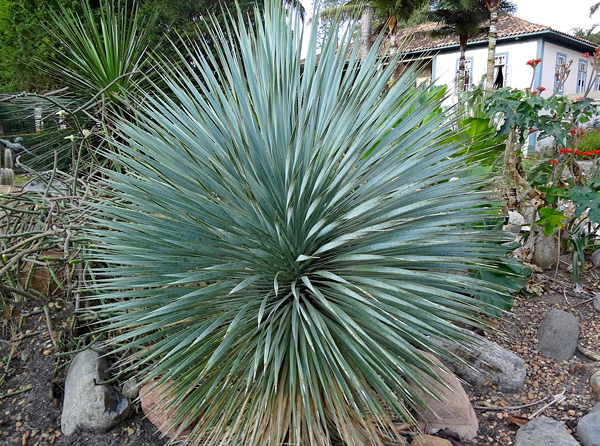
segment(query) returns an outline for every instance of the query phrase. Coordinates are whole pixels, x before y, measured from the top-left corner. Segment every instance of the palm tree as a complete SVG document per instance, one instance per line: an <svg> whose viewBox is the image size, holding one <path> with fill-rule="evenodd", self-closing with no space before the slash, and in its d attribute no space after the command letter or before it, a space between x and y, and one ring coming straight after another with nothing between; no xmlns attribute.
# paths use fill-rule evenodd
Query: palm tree
<svg viewBox="0 0 600 446"><path fill-rule="evenodd" d="M515 8L514 4L504 0L485 0L486 6L490 14L489 29L489 34L488 57L486 79L485 84L485 88L488 92L492 90L494 82L495 58L496 48L498 15L500 11L509 12L514 12Z"/></svg>
<svg viewBox="0 0 600 446"><path fill-rule="evenodd" d="M360 12L361 20L361 53L364 58L370 49L371 43L371 35L373 31L373 19L375 15L381 15L385 16L391 35L395 27L396 22L400 20L406 20L410 18L414 11L426 4L430 3L430 0L373 0L365 2L364 0L351 0L341 6L330 8L324 10L319 13L323 17L335 17L342 14L348 14L357 16Z"/></svg>
<svg viewBox="0 0 600 446"><path fill-rule="evenodd" d="M484 3L477 0L439 0L430 12L429 17L431 21L438 22L440 26L430 33L434 37L458 36L460 53L457 77L459 99L461 94L465 89L465 56L468 40L481 34L485 31L484 24L488 17L488 12Z"/></svg>
<svg viewBox="0 0 600 446"><path fill-rule="evenodd" d="M459 38L460 54L458 72L458 85L459 99L461 92L465 90L465 56L468 40L478 36L487 31L486 23L490 16L489 4L495 12L495 18L497 22L497 11L513 11L514 7L510 2L503 0L439 0L430 12L429 19L439 23L440 27L433 31L432 35L436 37L444 37L456 34ZM489 61L490 56L494 65L495 53L495 22L493 27L488 27L493 31L494 39L491 47L492 55L488 54L488 71L490 65Z"/></svg>

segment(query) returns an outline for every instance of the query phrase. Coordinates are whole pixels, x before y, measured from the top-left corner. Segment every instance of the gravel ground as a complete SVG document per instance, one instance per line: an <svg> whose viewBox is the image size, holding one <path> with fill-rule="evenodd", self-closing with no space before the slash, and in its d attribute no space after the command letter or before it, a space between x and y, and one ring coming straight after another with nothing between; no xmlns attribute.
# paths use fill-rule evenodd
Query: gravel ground
<svg viewBox="0 0 600 446"><path fill-rule="evenodd" d="M500 319L496 332L487 333L487 337L520 356L526 364L527 376L525 385L520 392L512 394L497 392L494 386L486 386L482 389L468 389L474 406L498 408L502 410L476 409L480 425L478 438L469 444L497 446L513 444L518 425L512 417L529 417L553 399L554 395L564 392L566 399L545 409L544 415L563 422L568 431L577 439L576 423L599 401L590 386L589 378L600 366L600 312L594 309L592 298L600 291L600 270L589 267L582 275L580 288L574 285L566 265L568 259L564 258L555 280L555 271L550 271L534 276L541 295L534 297L516 297L513 312ZM593 359L577 351L572 360L559 362L544 357L538 352L537 327L543 318L553 307L573 314L580 323L579 345L591 356L598 355L599 359ZM513 408L537 402L545 398L549 399L525 408Z"/></svg>
<svg viewBox="0 0 600 446"><path fill-rule="evenodd" d="M519 426L513 422L515 417L528 417L547 403L554 395L564 391L566 401L546 408L543 414L563 422L577 439L576 424L598 400L590 388L589 379L592 373L600 368L600 359L594 360L578 352L571 361L558 362L545 358L537 351L536 329L546 312L555 307L572 313L580 322L580 346L600 356L600 312L595 309L590 299L600 290L600 269L589 268L582 275L580 288L574 285L565 264L570 262L566 257L554 281L554 271L537 274L530 286L541 294L535 297L516 297L513 311L498 321L496 330L487 333L487 337L519 355L525 361L527 369L527 383L520 392L513 394L500 393L491 385L476 389L467 388L478 416L480 424L478 439L463 445L512 445ZM49 335L47 319L40 305L47 304L54 338L60 342L66 338L73 309L71 305L56 298L54 302L10 304L5 308L4 323L0 326L0 445L40 446L50 444L61 446L115 446L119 445L146 446L162 446L167 442L158 436L153 426L139 413L107 434L97 435L82 433L67 437L60 433L60 420L65 358L57 354ZM533 404L524 408L514 407Z"/></svg>

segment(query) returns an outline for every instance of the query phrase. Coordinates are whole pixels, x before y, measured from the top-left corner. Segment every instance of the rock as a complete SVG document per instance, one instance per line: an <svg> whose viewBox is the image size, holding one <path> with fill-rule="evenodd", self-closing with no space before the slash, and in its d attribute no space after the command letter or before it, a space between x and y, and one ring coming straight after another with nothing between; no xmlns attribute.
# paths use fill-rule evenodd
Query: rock
<svg viewBox="0 0 600 446"><path fill-rule="evenodd" d="M447 367L466 382L474 386L480 386L487 382L497 385L499 391L506 392L514 392L519 390L523 387L526 377L526 369L523 360L514 353L483 337L473 334L473 345L463 346L456 344L445 343L442 345L460 358L465 360L466 364L452 362L446 363Z"/></svg>
<svg viewBox="0 0 600 446"><path fill-rule="evenodd" d="M515 439L515 446L579 446L579 444L567 431L563 424L552 419L541 416L530 421L518 430Z"/></svg>
<svg viewBox="0 0 600 446"><path fill-rule="evenodd" d="M594 392L598 398L599 400L600 398L600 371L596 371L590 378L590 384Z"/></svg>
<svg viewBox="0 0 600 446"><path fill-rule="evenodd" d="M410 446L452 446L452 444L449 440L438 437L422 434L424 435L419 435L414 438Z"/></svg>
<svg viewBox="0 0 600 446"><path fill-rule="evenodd" d="M511 224L510 223L506 225L502 228L506 231L515 234L519 234L521 231L522 227L521 225L517 225Z"/></svg>
<svg viewBox="0 0 600 446"><path fill-rule="evenodd" d="M594 307L597 311L600 311L600 293L596 293L593 303ZM600 252L600 251L596 251L599 252Z"/></svg>
<svg viewBox="0 0 600 446"><path fill-rule="evenodd" d="M519 212L513 211L508 211L508 223L513 225L517 225L521 226L526 224L526 221L524 217Z"/></svg>
<svg viewBox="0 0 600 446"><path fill-rule="evenodd" d="M140 390L138 384L138 383L135 377L128 379L123 385L122 388L122 392L123 396L130 399L134 399L138 397Z"/></svg>
<svg viewBox="0 0 600 446"><path fill-rule="evenodd" d="M600 446L600 404L597 404L592 411L580 419L577 425L577 433L583 446Z"/></svg>
<svg viewBox="0 0 600 446"><path fill-rule="evenodd" d="M176 433L174 428L168 429L171 423L170 419L173 415L178 405L165 411L164 407L169 405L172 400L167 392L171 384L167 384L159 385L157 382L151 381L142 386L139 397L142 409L148 420L152 422L160 432L170 438L174 437ZM190 434L192 429L188 427L176 438L180 439Z"/></svg>
<svg viewBox="0 0 600 446"><path fill-rule="evenodd" d="M554 234L546 236L541 232L535 234L533 242L534 250L531 262L543 269L549 268L557 259L558 249L557 240Z"/></svg>
<svg viewBox="0 0 600 446"><path fill-rule="evenodd" d="M447 384L448 388L443 387L426 376L424 380L431 383L431 387L439 397L439 401L428 395L421 389L411 382L411 386L424 401L430 409L421 408L418 418L419 423L425 425L425 431L447 428L457 433L462 440L469 441L476 437L479 425L477 418L468 396L462 387L458 379L452 374L444 371L439 366L435 371ZM439 360L429 353L424 353L428 356L441 366Z"/></svg>
<svg viewBox="0 0 600 446"><path fill-rule="evenodd" d="M47 187L48 182L52 179L52 182L48 192L48 196L55 196L68 195L72 186L71 186L65 181L52 174L52 171L46 171L41 173L27 182L22 187L22 192L31 192L44 193Z"/></svg>
<svg viewBox="0 0 600 446"><path fill-rule="evenodd" d="M600 249L596 249L591 255L591 263L595 266L600 266Z"/></svg>
<svg viewBox="0 0 600 446"><path fill-rule="evenodd" d="M66 435L71 435L80 430L85 430L100 433L104 433L125 420L131 414L131 408L127 399L121 398L115 389L110 385L96 384L106 380L105 372L108 367L108 360L95 351L89 349L77 354L71 363L66 377L63 408L61 420L61 431Z"/></svg>
<svg viewBox="0 0 600 446"><path fill-rule="evenodd" d="M538 328L537 336L539 341L539 350L543 356L554 359L558 361L569 360L573 355L577 348L579 333L579 321L570 313L556 309L552 309L546 315L540 324Z"/></svg>

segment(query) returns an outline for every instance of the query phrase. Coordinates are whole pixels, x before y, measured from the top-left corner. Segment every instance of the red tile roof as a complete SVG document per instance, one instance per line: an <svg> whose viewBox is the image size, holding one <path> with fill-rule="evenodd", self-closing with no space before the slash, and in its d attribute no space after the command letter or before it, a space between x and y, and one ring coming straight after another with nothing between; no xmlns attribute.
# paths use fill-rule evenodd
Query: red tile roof
<svg viewBox="0 0 600 446"><path fill-rule="evenodd" d="M401 47L403 52L407 52L431 50L460 44L457 36L451 36L440 38L432 38L428 33L441 25L437 23L426 23L421 25L400 29L396 33L396 41L398 46ZM497 27L498 33L498 38L502 38L529 34L546 31L551 31L577 40L585 44L596 45L588 41L554 29L548 26L536 24L512 15L504 15L499 18ZM469 43L479 42L488 40L487 33L475 38L469 40ZM385 39L383 46L386 47L389 45L389 39Z"/></svg>

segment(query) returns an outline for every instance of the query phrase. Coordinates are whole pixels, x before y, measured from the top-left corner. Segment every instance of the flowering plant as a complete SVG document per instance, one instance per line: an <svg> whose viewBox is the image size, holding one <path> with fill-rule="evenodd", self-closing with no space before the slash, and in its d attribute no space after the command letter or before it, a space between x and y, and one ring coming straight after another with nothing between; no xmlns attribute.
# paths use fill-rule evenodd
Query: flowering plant
<svg viewBox="0 0 600 446"><path fill-rule="evenodd" d="M542 59L540 58L536 58L538 59L532 59L527 62L527 65L531 66L534 69L534 71L538 64L542 62Z"/></svg>
<svg viewBox="0 0 600 446"><path fill-rule="evenodd" d="M541 63L541 59L532 59L526 63L534 69L530 87L523 90L506 88L501 88L486 99L485 111L499 126L498 135L508 135L505 151L505 164L508 174L517 184L522 192L517 195L517 206L531 200L535 203L541 218L531 223L543 229L544 235L552 234L557 227L569 228L585 209L590 207L590 197L594 197L600 210L600 187L595 189L585 178L575 159L587 158L600 156L600 132L593 131L598 134L598 146L579 147L581 142L590 131L586 127L597 110L586 93L575 100L570 100L566 97L557 95L569 75L571 62L559 64L556 68L553 92L547 99L540 95L547 89L542 86L533 87L536 67ZM528 137L535 133L539 138L552 137L556 144L549 159L544 160L527 175L520 168L520 147L526 143ZM563 225L562 220L569 220L562 213L559 207L560 199L571 200L576 207L576 211L569 224ZM600 67L600 48L592 55L584 55L592 64L594 77ZM600 224L600 211L596 213L588 213L588 218ZM570 176L564 177L565 168L570 172Z"/></svg>

